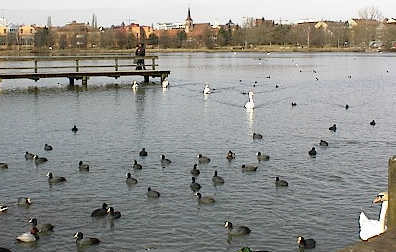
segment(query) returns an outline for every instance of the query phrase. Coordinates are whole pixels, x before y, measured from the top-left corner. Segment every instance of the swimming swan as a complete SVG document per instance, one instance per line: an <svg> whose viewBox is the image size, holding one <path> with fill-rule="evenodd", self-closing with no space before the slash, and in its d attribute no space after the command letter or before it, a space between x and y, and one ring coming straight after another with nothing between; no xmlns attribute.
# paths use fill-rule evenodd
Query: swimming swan
<svg viewBox="0 0 396 252"><path fill-rule="evenodd" d="M135 79L132 84L132 89L136 89L140 86L139 85L136 81Z"/></svg>
<svg viewBox="0 0 396 252"><path fill-rule="evenodd" d="M253 96L254 95L253 91L249 91L248 96L249 94L249 101L245 104L245 108L248 109L254 109L255 105L254 103Z"/></svg>
<svg viewBox="0 0 396 252"><path fill-rule="evenodd" d="M203 94L210 94L211 93L211 89L210 89L208 84L205 84L204 91L203 89Z"/></svg>
<svg viewBox="0 0 396 252"><path fill-rule="evenodd" d="M162 88L168 88L169 84L169 82L166 78L165 80L163 80L161 84L162 86Z"/></svg>
<svg viewBox="0 0 396 252"><path fill-rule="evenodd" d="M385 220L388 207L388 193L386 192L380 192L373 201L373 203L378 203L382 202L380 216L379 220L372 220L368 219L366 215L362 212L361 212L359 220L360 228L360 238L363 240L368 240L368 239L381 234L385 232L387 228L385 225Z"/></svg>

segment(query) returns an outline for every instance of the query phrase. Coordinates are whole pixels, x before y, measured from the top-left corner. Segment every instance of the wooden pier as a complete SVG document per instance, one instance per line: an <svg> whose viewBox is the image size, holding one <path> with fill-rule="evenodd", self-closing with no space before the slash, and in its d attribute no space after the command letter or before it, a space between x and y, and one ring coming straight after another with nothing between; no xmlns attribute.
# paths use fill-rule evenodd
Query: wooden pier
<svg viewBox="0 0 396 252"><path fill-rule="evenodd" d="M109 77L118 78L122 76L144 76L144 82L149 82L149 77L157 77L161 79L161 83L170 74L170 70L157 70L156 60L159 56L145 56L113 55L99 55L97 56L47 56L27 57L23 56L19 57L0 57L0 79L30 79L37 81L42 78L68 78L70 86L74 86L75 80L82 80L82 85L87 85L89 77ZM144 70L136 70L137 65L135 62L140 59L145 59ZM151 64L146 63L151 59ZM6 61L6 65L1 63Z"/></svg>

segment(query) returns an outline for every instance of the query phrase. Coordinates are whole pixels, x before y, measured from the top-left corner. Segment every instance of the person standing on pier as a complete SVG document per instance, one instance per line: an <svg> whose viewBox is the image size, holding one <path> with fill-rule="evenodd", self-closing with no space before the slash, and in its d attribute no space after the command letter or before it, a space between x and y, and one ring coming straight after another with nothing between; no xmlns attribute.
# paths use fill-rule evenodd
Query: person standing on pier
<svg viewBox="0 0 396 252"><path fill-rule="evenodd" d="M145 55L145 50L144 45L143 43L139 43L137 47L135 52L135 56L140 56L144 57ZM137 62L136 70L146 70L144 62L144 59L138 59Z"/></svg>

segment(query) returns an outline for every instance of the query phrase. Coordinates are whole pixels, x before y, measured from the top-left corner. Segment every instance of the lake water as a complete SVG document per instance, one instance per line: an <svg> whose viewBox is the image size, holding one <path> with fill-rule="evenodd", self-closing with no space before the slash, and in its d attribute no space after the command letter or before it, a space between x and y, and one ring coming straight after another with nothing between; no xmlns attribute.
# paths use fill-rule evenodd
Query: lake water
<svg viewBox="0 0 396 252"><path fill-rule="evenodd" d="M43 79L36 83L29 80L4 80L0 84L0 162L8 162L9 170L0 170L0 202L9 206L8 212L0 214L0 246L17 251L75 251L76 247L73 235L78 231L101 240L101 244L84 251L143 251L146 247L154 251L236 251L245 245L255 250L284 251L297 251L297 235L316 239L318 251L334 251L359 240L358 219L361 209L372 219L378 218L379 206L369 207L377 193L387 189L387 164L389 157L396 153L396 121L393 116L396 109L396 54L359 54L239 53L175 53L159 55L160 69L171 69L170 86L166 91L156 85L150 85L133 92L129 87L133 77L115 79L107 78L90 78L87 90L78 92L66 90L67 79ZM201 194L215 197L216 203L211 206L199 205L190 188L191 176L190 171L199 152L213 159L208 165L199 165L201 173L197 181L202 185ZM48 235L42 235L35 245L15 243L16 236L29 230L29 217L36 217L39 223L53 223L56 231ZM92 219L89 214L104 202L122 212L120 220ZM228 238L224 225L225 220L250 227L252 231L249 236ZM256 163L256 151L271 155L271 160L259 163L257 172L245 173L240 170L243 163ZM24 159L25 150L48 158L49 162L38 166ZM249 97L241 93L254 89L256 108L252 113L242 108ZM67 178L67 183L49 186L46 175L49 171ZM125 185L125 175L129 170L140 181L133 188ZM215 170L226 180L225 185L215 187L210 180ZM24 196L31 197L33 204L28 208L17 207L16 199ZM161 192L159 200L148 200L145 194L149 186ZM276 188L274 182L276 175L289 182L288 188ZM78 160L85 160L90 166L90 173L79 172ZM161 168L160 154L164 154L173 161L169 167ZM202 91L205 81L215 90L212 95L204 96ZM142 171L135 171L130 167L134 158L143 165ZM236 159L230 162L224 157L229 149L236 153ZM145 158L138 157L138 152L144 146L150 154ZM315 145L318 156L310 159L308 151ZM54 150L48 153L43 150L44 143L53 144ZM317 145L322 138L330 143L326 149ZM264 140L252 140L253 132L261 133ZM39 85L41 92L29 92L27 87ZM334 134L327 129L335 122L338 128ZM74 123L80 129L76 135L70 131ZM368 124L373 118L378 123L374 128Z"/></svg>

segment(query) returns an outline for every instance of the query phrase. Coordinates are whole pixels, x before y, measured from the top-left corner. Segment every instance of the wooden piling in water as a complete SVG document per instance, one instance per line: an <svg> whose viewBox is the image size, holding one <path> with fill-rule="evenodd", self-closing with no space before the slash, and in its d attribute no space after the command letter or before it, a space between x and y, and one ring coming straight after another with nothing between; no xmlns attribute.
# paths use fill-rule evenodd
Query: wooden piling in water
<svg viewBox="0 0 396 252"><path fill-rule="evenodd" d="M70 86L74 86L74 78L70 78L69 76L69 84Z"/></svg>
<svg viewBox="0 0 396 252"><path fill-rule="evenodd" d="M88 77L87 76L83 76L82 79L82 84L83 86L87 86Z"/></svg>
<svg viewBox="0 0 396 252"><path fill-rule="evenodd" d="M388 219L387 225L389 230L396 228L396 156L392 156L394 157L389 158L388 165L388 194L389 198Z"/></svg>

